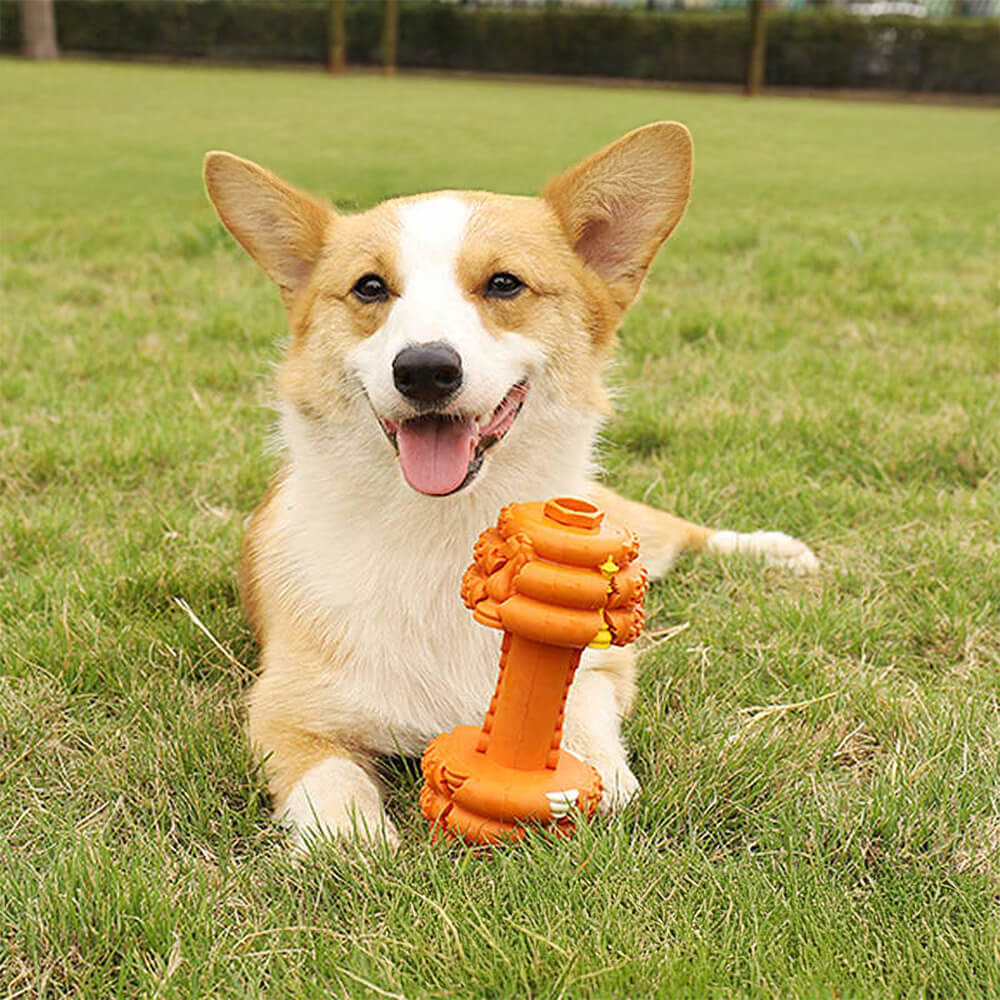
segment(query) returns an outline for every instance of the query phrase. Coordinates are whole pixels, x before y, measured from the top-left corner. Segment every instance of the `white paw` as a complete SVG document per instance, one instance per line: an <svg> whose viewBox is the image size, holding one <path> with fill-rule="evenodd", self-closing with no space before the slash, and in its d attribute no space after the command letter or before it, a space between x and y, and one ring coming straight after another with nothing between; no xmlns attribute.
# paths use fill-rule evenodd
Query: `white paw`
<svg viewBox="0 0 1000 1000"><path fill-rule="evenodd" d="M365 770L355 762L342 758L329 758L308 771L293 788L284 805L275 815L289 830L292 847L298 853L306 853L319 841L335 839L359 843L380 844L395 852L401 841L395 827L385 814L378 787Z"/></svg>
<svg viewBox="0 0 1000 1000"><path fill-rule="evenodd" d="M601 777L602 785L602 797L598 808L600 813L606 816L620 812L637 796L640 789L639 782L630 769L624 756L617 759L606 757L590 757L585 759L596 768Z"/></svg>
<svg viewBox="0 0 1000 1000"><path fill-rule="evenodd" d="M767 565L775 565L799 575L814 573L819 570L820 564L816 556L804 543L781 532L761 531L746 533L731 531L717 531L708 541L707 550L723 555L738 554L762 557Z"/></svg>

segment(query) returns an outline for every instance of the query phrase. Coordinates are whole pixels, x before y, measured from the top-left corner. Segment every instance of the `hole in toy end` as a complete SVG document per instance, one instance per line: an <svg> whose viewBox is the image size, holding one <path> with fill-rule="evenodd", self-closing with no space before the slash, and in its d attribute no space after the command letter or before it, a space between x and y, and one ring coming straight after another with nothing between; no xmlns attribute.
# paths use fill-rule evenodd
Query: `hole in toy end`
<svg viewBox="0 0 1000 1000"><path fill-rule="evenodd" d="M546 517L563 525L580 528L589 531L594 532L598 530L604 517L604 512L591 502L581 498L569 496L550 499L545 505L544 512Z"/></svg>

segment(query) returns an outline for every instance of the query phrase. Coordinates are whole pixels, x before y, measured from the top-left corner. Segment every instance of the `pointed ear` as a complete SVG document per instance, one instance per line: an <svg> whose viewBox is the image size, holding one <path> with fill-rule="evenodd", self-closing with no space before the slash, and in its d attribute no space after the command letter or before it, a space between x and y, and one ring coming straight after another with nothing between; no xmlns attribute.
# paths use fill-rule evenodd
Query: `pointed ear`
<svg viewBox="0 0 1000 1000"><path fill-rule="evenodd" d="M330 224L335 214L331 207L288 184L269 171L252 162L225 152L214 151L207 153L204 162L204 180L208 194L223 224L285 294L296 292L306 283L319 256Z"/></svg>
<svg viewBox="0 0 1000 1000"><path fill-rule="evenodd" d="M634 299L657 250L680 221L690 196L693 155L691 138L686 126L675 122L661 122L637 129L550 182L543 191L543 198L550 204L580 258L604 279L617 303L624 309Z"/></svg>

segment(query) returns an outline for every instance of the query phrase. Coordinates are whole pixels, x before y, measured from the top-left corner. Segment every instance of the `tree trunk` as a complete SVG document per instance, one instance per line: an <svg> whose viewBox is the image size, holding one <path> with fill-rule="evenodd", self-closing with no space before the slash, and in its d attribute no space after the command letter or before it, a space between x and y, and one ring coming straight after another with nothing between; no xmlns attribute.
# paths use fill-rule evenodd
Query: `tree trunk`
<svg viewBox="0 0 1000 1000"><path fill-rule="evenodd" d="M746 96L754 96L760 93L764 77L766 46L766 25L764 15L763 0L749 0L748 7L750 26L750 41L748 59L746 86Z"/></svg>
<svg viewBox="0 0 1000 1000"><path fill-rule="evenodd" d="M399 0L385 0L382 40L382 48L383 68L385 73L390 75L396 73L399 31Z"/></svg>
<svg viewBox="0 0 1000 1000"><path fill-rule="evenodd" d="M330 13L330 27L328 59L328 72L336 74L344 73L346 67L346 29L345 18L346 0L331 0Z"/></svg>
<svg viewBox="0 0 1000 1000"><path fill-rule="evenodd" d="M58 60L59 54L56 31L54 0L21 0L20 8L22 37L22 50L25 57L34 60Z"/></svg>

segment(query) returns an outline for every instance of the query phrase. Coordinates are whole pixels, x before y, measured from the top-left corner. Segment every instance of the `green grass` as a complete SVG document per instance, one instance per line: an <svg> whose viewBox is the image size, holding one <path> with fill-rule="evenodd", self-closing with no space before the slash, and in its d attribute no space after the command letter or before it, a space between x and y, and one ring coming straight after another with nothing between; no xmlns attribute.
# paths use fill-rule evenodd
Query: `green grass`
<svg viewBox="0 0 1000 1000"><path fill-rule="evenodd" d="M5 997L795 997L983 997L1000 995L1000 510L1000 230L997 197L1000 119L975 110L490 83L88 64L44 67L0 61L2 280L0 402L0 992ZM620 412L605 435L609 479L623 490L709 524L786 529L812 543L826 568L807 582L750 564L689 560L650 595L652 627L689 626L646 648L639 706L627 727L643 794L636 808L557 847L537 840L484 860L429 844L418 814L415 766L390 765L391 809L407 840L395 859L332 850L305 864L288 858L242 738L243 699L256 653L239 609L234 570L242 527L272 471L268 376L284 327L276 293L217 225L198 180L202 151L219 146L253 157L348 208L432 186L534 192L549 175L635 125L661 117L687 121L698 148L695 200L623 329ZM186 601L235 659L224 657L174 602Z"/></svg>

